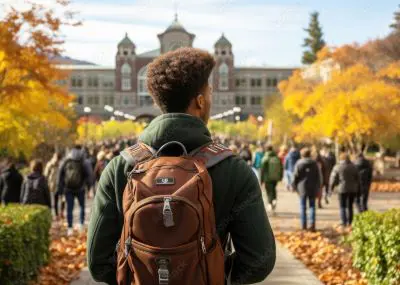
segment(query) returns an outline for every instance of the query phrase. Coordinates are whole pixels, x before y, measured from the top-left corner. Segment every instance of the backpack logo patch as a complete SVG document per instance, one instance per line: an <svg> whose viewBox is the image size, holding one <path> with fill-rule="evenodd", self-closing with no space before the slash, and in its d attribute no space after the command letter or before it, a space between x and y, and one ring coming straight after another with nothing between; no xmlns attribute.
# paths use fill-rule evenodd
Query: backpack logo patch
<svg viewBox="0 0 400 285"><path fill-rule="evenodd" d="M175 178L171 177L158 177L160 178L156 178L155 183L157 185L174 185L175 183Z"/></svg>

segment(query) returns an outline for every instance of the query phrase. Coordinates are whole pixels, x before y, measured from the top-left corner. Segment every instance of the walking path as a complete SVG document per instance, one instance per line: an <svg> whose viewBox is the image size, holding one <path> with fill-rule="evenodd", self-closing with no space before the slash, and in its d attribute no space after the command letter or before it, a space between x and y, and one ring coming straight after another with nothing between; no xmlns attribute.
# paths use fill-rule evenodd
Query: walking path
<svg viewBox="0 0 400 285"><path fill-rule="evenodd" d="M306 268L304 264L298 260L286 249L277 242L277 259L275 268L269 277L257 285L323 285L312 272ZM277 214L273 216L269 214L269 218L274 231L293 231L299 229L299 202L297 194L280 189L278 193L278 199ZM317 209L317 229L328 227L339 224L339 211L337 195L333 194L328 205L323 202L324 209ZM397 193L371 193L370 202L369 206L371 210L382 211L400 206L400 195ZM71 283L71 285L86 285L105 284L94 282L91 278L87 269L84 269L81 274L79 279ZM87 214L89 211L91 201L87 204ZM264 202L266 203L266 195L263 193ZM75 217L79 217L78 216L77 207Z"/></svg>

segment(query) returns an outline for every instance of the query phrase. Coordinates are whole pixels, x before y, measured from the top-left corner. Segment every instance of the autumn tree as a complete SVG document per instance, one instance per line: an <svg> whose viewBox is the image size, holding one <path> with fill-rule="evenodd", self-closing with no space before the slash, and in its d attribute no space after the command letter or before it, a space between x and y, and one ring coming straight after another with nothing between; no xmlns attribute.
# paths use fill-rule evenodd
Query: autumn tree
<svg viewBox="0 0 400 285"><path fill-rule="evenodd" d="M59 0L54 3L57 14L53 9L37 4L31 3L24 9L17 10L11 6L7 7L8 11L0 22L0 149L7 149L9 153L15 153L21 152L28 154L40 143L45 139L50 130L67 130L71 126L70 121L66 113L69 105L73 99L68 93L66 89L57 85L57 81L64 79L66 75L57 69L51 62L51 58L60 54L62 42L60 29L64 25L72 25L79 24L73 21L73 13L67 10L68 1ZM61 9L64 13L59 17Z"/></svg>
<svg viewBox="0 0 400 285"><path fill-rule="evenodd" d="M278 94L274 94L267 97L265 101L265 117L266 121L271 120L273 125L273 133L272 142L275 146L283 143L287 143L292 139L293 133L294 120L294 116L284 109L283 103L283 99L282 95ZM268 123L264 127L265 134L267 133Z"/></svg>
<svg viewBox="0 0 400 285"><path fill-rule="evenodd" d="M311 19L308 28L304 29L308 34L308 37L304 41L303 47L308 48L303 52L302 63L305 64L311 64L317 60L317 53L325 46L325 42L323 39L323 35L322 28L319 22L319 13L314 11L311 15Z"/></svg>
<svg viewBox="0 0 400 285"><path fill-rule="evenodd" d="M373 57L368 59L368 54L363 47L346 45L331 52L330 56L335 62L339 63L340 69L333 71L329 80L325 82L316 78L305 78L303 71L296 71L289 80L282 82L279 87L284 96L284 108L298 118L299 122L295 128L298 140L308 140L326 137L331 138L337 138L353 152L361 151L362 147L373 142L384 144L400 133L400 89L398 83L400 76L399 62L393 62L389 65L373 64Z"/></svg>

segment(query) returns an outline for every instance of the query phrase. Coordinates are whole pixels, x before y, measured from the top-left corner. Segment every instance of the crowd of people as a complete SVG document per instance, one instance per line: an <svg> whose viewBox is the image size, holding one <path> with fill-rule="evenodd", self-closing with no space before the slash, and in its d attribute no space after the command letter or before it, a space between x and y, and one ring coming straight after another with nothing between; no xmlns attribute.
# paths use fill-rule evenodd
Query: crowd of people
<svg viewBox="0 0 400 285"><path fill-rule="evenodd" d="M281 146L277 152L271 145L264 145L260 143L241 143L227 139L218 139L223 143L227 143L234 152L246 161L256 174L267 195L268 203L268 209L272 214L276 214L277 200L277 186L280 181L286 190L298 193L300 200L300 214L301 228L315 231L316 223L316 207L323 209L323 201L328 204L333 193L337 191L339 201L341 226L346 227L351 225L353 218L353 208L355 203L359 212L368 211L368 203L369 191L372 181L373 170L372 163L366 159L363 153L357 154L352 162L349 154L344 151L339 154L338 161L335 154L327 145L321 148L315 146L298 149L295 145L289 148L285 145ZM309 210L309 218L307 219L307 210Z"/></svg>
<svg viewBox="0 0 400 285"><path fill-rule="evenodd" d="M77 199L80 206L80 222L77 229L83 231L85 227L85 201L94 195L97 181L99 181L102 172L105 168L109 161L119 154L120 150L135 143L135 140L129 139L121 139L91 144L85 147L77 145L62 151L56 151L50 160L46 163L39 159L33 159L29 164L29 170L21 169L28 174L22 175L20 170L16 166L15 160L11 157L5 157L0 163L0 194L1 204L6 205L10 203L33 204L38 204L47 206L54 211L54 219L57 221L63 221L65 217L65 209L68 226L67 233L70 236L73 232L73 213L75 201Z"/></svg>

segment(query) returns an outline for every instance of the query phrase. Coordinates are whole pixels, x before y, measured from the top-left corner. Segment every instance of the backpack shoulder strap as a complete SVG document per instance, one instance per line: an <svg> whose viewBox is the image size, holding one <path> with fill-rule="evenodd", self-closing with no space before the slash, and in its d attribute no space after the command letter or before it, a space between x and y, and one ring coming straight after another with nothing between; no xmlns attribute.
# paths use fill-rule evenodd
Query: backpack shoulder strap
<svg viewBox="0 0 400 285"><path fill-rule="evenodd" d="M232 151L227 147L221 144L216 143L212 142L197 149L188 154L200 160L205 164L207 168L210 168L215 165L229 157L233 156L234 155Z"/></svg>
<svg viewBox="0 0 400 285"><path fill-rule="evenodd" d="M149 146L141 142L140 142L136 144L123 150L120 154L127 162L129 165L133 166L140 162L141 162L155 155L155 150Z"/></svg>

